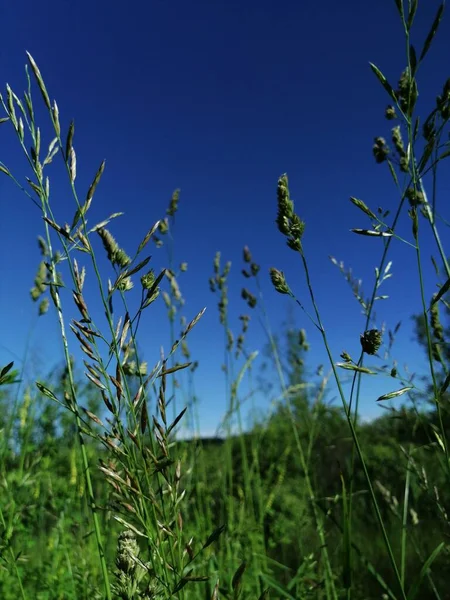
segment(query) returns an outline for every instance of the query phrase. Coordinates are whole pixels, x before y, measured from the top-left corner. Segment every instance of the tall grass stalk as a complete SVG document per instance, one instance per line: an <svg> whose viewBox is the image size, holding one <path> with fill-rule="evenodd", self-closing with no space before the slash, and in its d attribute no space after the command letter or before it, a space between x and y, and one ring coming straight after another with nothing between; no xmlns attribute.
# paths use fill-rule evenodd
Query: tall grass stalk
<svg viewBox="0 0 450 600"><path fill-rule="evenodd" d="M320 549L325 573L325 577L327 598L338 599L327 544L323 519L318 507L311 478L309 461L311 456L311 451L314 441L315 427L310 428L308 447L306 452L300 439L297 425L290 398L290 392L282 365L279 350L270 324L258 274L260 268L254 268L252 262L250 272L254 274L258 296L257 306L260 312L260 322L267 337L273 362L280 386L283 400L286 406L298 454L313 515L320 542ZM249 248L245 248L244 255L250 255ZM255 306L257 302L251 302L250 306ZM316 398L319 403L321 394ZM243 296L248 297L248 293Z"/></svg>
<svg viewBox="0 0 450 600"><path fill-rule="evenodd" d="M101 467L108 481L116 491L123 511L134 516L142 531L117 515L118 521L146 539L151 561L144 571L154 573L154 585L168 596L178 587L183 597L185 562L181 549L182 517L176 508L179 504L180 465L173 467L169 451L169 436L182 416L178 414L170 425L166 420L165 381L167 375L184 366L168 368L167 362L201 316L202 311L187 326L180 339L175 341L167 358L163 358L148 377L137 356L136 334L142 311L156 299L164 272L156 278L152 270L141 277L142 297L138 313L131 319L125 294L132 286L131 276L140 271L148 264L149 257L136 264L137 258L154 234L158 224L151 228L132 259L120 248L106 227L115 214L88 231L86 217L106 164L101 164L89 189L85 201L81 202L75 187L76 171L76 155L73 144L74 124L70 125L66 141L62 140L59 112L56 102L52 104L40 72L33 58L28 55L30 65L47 109L56 136L50 144L46 159L41 163L41 132L35 122L30 79L24 102L7 86L7 99L0 100L14 129L36 180L27 179L33 192L38 196L44 222L45 238L41 245L45 268L32 293L36 299L48 290L57 313L70 390L62 400L42 384L38 384L40 392L66 407L74 416L105 591L105 598L112 599L112 588L106 560L90 464L84 441L85 434L97 440L111 453L112 462ZM61 295L62 279L58 266L62 259L67 262L74 289L75 304L82 319L72 321L71 328L91 363L85 362L88 378L101 392L105 405L113 418L107 435L100 435L94 428L104 425L97 416L80 407L76 389ZM71 227L57 225L51 206L49 179L44 177L44 169L54 158L58 149L63 160L76 208ZM89 312L83 293L86 273L71 256L76 250L89 256L106 318L109 336L102 333ZM99 234L116 275L115 284L109 283L106 293L91 240L93 234ZM162 424L154 416L154 435L149 426L147 403L149 385L158 393L158 409ZM125 309L124 317L114 322L113 295L121 300ZM50 232L55 232L64 252L62 256L54 251ZM26 147L24 122L32 141L31 151ZM130 384L133 378L139 381L138 393L132 394ZM115 377L107 371L112 358L116 360ZM97 341L107 344L108 354L105 359ZM157 494L153 496L153 478L157 483ZM4 164L1 169L7 176L11 173ZM154 387L159 377L160 382L159 391ZM123 476L117 469L118 464L123 470ZM16 108L22 115L17 117ZM163 457L156 456L162 451Z"/></svg>
<svg viewBox="0 0 450 600"><path fill-rule="evenodd" d="M415 75L433 40L443 12L443 3L439 8L435 19L418 60L410 39L410 33L418 3L410 0L406 13L404 0L395 0L403 24L406 41L406 67L395 90L377 67L371 63L372 69L395 104L395 109L391 105L386 112L387 118L395 118L397 108L403 120L407 135L406 147L401 137L400 127L393 129L393 140L398 156L394 164L384 138L375 138L374 153L377 162L387 162L394 181L401 192L401 199L391 226L386 226L364 202L351 198L353 203L376 223L371 230L351 230L356 233L384 239L385 243L370 302L365 305L366 321L364 338L361 342L363 348L359 359L355 364L349 356L344 356L345 364L340 365L355 371L349 403L345 398L334 359L331 353L326 332L315 297L308 265L301 240L304 228L304 224L294 211L294 205L290 198L287 177L282 175L278 183L278 228L287 239L288 246L300 254L315 318L314 324L320 331L347 418L354 445L354 453L352 457L352 473L355 468L355 452L360 460L375 512L401 596L406 600L407 594L405 583L404 560L407 528L403 527L401 556L402 566L400 571L389 539L359 440L357 425L361 379L364 372L364 353L375 354L381 344L381 334L377 329L368 330L387 254L405 203L407 199L412 207L409 212L413 225L412 229L417 258L420 295L428 345L428 356L436 406L440 424L440 442L445 454L447 473L449 465L448 447L439 398L440 394L433 363L432 341L428 319L428 311L425 296L419 237L418 205L423 204L424 216L430 223L447 276L449 272L445 253L425 194L421 177L432 149L437 143L435 130L424 130L424 136L428 144L420 160L416 159L415 148L419 121L413 117L418 93ZM450 88L448 80L441 95L437 101L437 109L445 125L450 117L449 104ZM290 295L301 305L289 287L282 272L272 268L271 273L272 281L278 292ZM346 513L346 532L351 532L353 487L351 483L348 509ZM402 191L399 184L396 172L396 166L410 178ZM407 467L404 507L405 512L408 506L409 472ZM352 416L352 403L356 381L356 402ZM427 118L426 124L437 114L435 109ZM433 169L439 160L445 157L446 152L433 163ZM348 587L346 596L350 598L351 591ZM391 398L400 394L393 393Z"/></svg>

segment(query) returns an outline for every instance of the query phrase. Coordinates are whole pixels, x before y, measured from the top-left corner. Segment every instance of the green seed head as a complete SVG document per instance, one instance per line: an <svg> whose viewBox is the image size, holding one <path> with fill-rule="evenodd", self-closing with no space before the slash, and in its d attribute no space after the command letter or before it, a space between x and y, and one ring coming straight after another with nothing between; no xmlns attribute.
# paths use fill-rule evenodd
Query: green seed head
<svg viewBox="0 0 450 600"><path fill-rule="evenodd" d="M117 265L121 268L125 268L126 267L131 263L131 259L125 252L125 251L119 248L113 255L113 259L112 263Z"/></svg>
<svg viewBox="0 0 450 600"><path fill-rule="evenodd" d="M353 362L351 357L347 352L343 351L340 356L344 361L349 363Z"/></svg>
<svg viewBox="0 0 450 600"><path fill-rule="evenodd" d="M38 238L38 242L39 248L41 252L42 256L48 256L49 254L49 249L47 244L45 240L40 235Z"/></svg>
<svg viewBox="0 0 450 600"><path fill-rule="evenodd" d="M245 288L243 288L241 292L241 297L246 301L249 308L255 308L257 304L257 300L255 296Z"/></svg>
<svg viewBox="0 0 450 600"><path fill-rule="evenodd" d="M400 157L404 157L406 153L404 147L403 141L401 133L400 124L392 129L392 141Z"/></svg>
<svg viewBox="0 0 450 600"><path fill-rule="evenodd" d="M276 291L282 294L290 294L290 289L285 279L284 272L280 271L275 268L270 268L270 275L271 281Z"/></svg>
<svg viewBox="0 0 450 600"><path fill-rule="evenodd" d="M249 263L251 263L252 259L252 256L248 246L245 246L243 250L243 256L244 262Z"/></svg>
<svg viewBox="0 0 450 600"><path fill-rule="evenodd" d="M252 275L255 276L257 275L260 269L260 266L255 263L251 263L251 265L250 267Z"/></svg>
<svg viewBox="0 0 450 600"><path fill-rule="evenodd" d="M47 313L49 306L49 302L48 298L44 298L41 302L39 306L39 316L41 316Z"/></svg>
<svg viewBox="0 0 450 600"><path fill-rule="evenodd" d="M118 285L118 289L123 292L128 291L132 289L134 285L130 277L126 277L122 279Z"/></svg>
<svg viewBox="0 0 450 600"><path fill-rule="evenodd" d="M112 235L108 230L104 228L99 228L97 232L101 238L105 249L107 251L108 259L112 262L114 254L119 248L117 243L115 239Z"/></svg>
<svg viewBox="0 0 450 600"><path fill-rule="evenodd" d="M410 187L406 190L405 195L408 200L410 204L413 208L418 206L419 205L424 203L424 193L419 190L412 188L414 187Z"/></svg>
<svg viewBox="0 0 450 600"><path fill-rule="evenodd" d="M397 113L396 115L395 107L391 105L389 105L388 107L387 105L385 112L385 116L387 120L393 120L397 118Z"/></svg>
<svg viewBox="0 0 450 600"><path fill-rule="evenodd" d="M173 193L170 202L169 206L166 212L169 216L174 216L178 209L179 198L180 194L180 190L176 189Z"/></svg>
<svg viewBox="0 0 450 600"><path fill-rule="evenodd" d="M373 154L377 163L380 164L385 161L390 152L389 148L386 144L386 140L382 137L377 137L372 148Z"/></svg>
<svg viewBox="0 0 450 600"><path fill-rule="evenodd" d="M401 157L399 163L400 170L405 173L409 173L409 162L407 157L405 156L403 157Z"/></svg>
<svg viewBox="0 0 450 600"><path fill-rule="evenodd" d="M139 547L137 543L135 535L131 530L121 532L118 538L116 561L116 566L121 573L133 574L137 566L135 559L139 554Z"/></svg>
<svg viewBox="0 0 450 600"><path fill-rule="evenodd" d="M382 335L380 331L376 329L372 329L364 332L360 339L362 348L364 352L371 355L376 354L381 345L382 341Z"/></svg>
<svg viewBox="0 0 450 600"><path fill-rule="evenodd" d="M141 282L143 289L147 290L151 289L155 281L154 271L151 269L148 273L141 276Z"/></svg>
<svg viewBox="0 0 450 600"><path fill-rule="evenodd" d="M167 233L168 231L168 220L166 219L162 219L159 224L158 229L160 234L163 235Z"/></svg>
<svg viewBox="0 0 450 600"><path fill-rule="evenodd" d="M301 250L301 238L304 232L305 224L294 211L294 204L290 197L288 185L288 179L286 173L279 178L278 183L277 191L278 209L276 221L279 231L288 238L288 246L295 250Z"/></svg>

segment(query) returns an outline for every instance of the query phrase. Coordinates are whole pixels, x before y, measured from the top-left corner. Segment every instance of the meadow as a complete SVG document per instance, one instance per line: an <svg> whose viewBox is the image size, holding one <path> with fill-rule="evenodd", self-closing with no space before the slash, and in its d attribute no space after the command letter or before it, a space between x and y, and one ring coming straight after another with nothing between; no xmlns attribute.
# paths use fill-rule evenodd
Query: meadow
<svg viewBox="0 0 450 600"><path fill-rule="evenodd" d="M363 228L351 229L356 241L361 235L376 242L381 251L371 291L365 296L355 275L334 259L366 320L358 356L333 355L315 291L301 209L293 203L287 173L273 182L274 241L285 244L296 257L305 283L299 295L278 264L265 273L247 245L242 250L242 298L246 308L235 331L230 323L229 263L218 253L211 257L212 271L209 283L223 331L223 367L228 403L217 437L202 437L194 384L198 363L188 343L204 313L203 306L188 320L183 314L184 288L179 279L190 280L186 263L173 261L160 271L153 268L152 252L173 243L174 223L182 196L168 189L169 203L134 248L122 248L118 212L93 225L89 212L104 178L105 162L100 163L87 191L78 186L75 125L61 122L59 109L45 83L44 70L28 52L23 96L7 86L1 97L0 136L14 135L28 166L26 176L10 171L7 156L0 156L0 175L17 187L42 214L42 230L37 232L36 275L29 288L34 310L57 321L64 362L28 379L13 361L0 367L0 598L6 600L265 599L450 600L450 458L449 451L450 320L450 264L446 247L448 223L443 217L436 191L438 176L450 155L450 79L445 79L428 114L417 115L418 73L425 65L445 11L442 3L424 41L417 45L411 33L418 9L418 0L394 0L405 42L404 68L396 82L387 80L380 67L371 62L374 86L382 86L386 95L384 130L372 140L373 169L387 169L399 202L392 210L371 207L353 195L350 200ZM398 328L380 328L374 315L377 303L388 300L379 287L391 277L391 241L409 245L416 262L420 301L413 316L418 344L422 347L428 376L420 381L390 359ZM266 305L279 295L290 299L293 310L306 315L311 328L320 333L328 360L311 378L308 369L308 332L288 316L280 333L270 322ZM148 365L139 343L142 317L159 304L165 306L172 346L159 350L160 360ZM363 379L384 375L387 389L376 400L385 406L384 416L368 421L361 417L360 397ZM268 414L256 415L249 427L243 415L246 388L275 399ZM48 167L58 162L66 174L68 202L54 201ZM247 344L248 329L258 320L265 333L264 368L255 367L256 351ZM421 239L425 231L435 242L432 260L422 252ZM326 393L333 382L340 402L330 404ZM274 294L265 298L260 284L270 278ZM429 297L423 280L433 277L435 291ZM179 432L186 421L194 434L185 439ZM109 263L107 273L100 266L105 255ZM91 311L94 295L101 311ZM398 303L398 322L406 318ZM74 347L84 358L74 359ZM36 120L44 110L46 122Z"/></svg>

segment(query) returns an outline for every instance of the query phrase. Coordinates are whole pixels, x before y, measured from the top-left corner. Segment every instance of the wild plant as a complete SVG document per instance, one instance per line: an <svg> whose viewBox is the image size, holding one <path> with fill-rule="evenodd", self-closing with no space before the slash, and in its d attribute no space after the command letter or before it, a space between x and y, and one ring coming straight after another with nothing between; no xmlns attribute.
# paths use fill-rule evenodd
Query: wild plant
<svg viewBox="0 0 450 600"><path fill-rule="evenodd" d="M337 465L325 485L315 470L325 451L322 445L330 412L323 402L329 376L324 376L310 407L302 369L293 383L286 372L282 352L268 320L260 283L260 269L247 246L243 251L245 285L241 295L248 313L241 315L237 336L228 310L230 263L223 265L218 252L209 286L218 297L219 318L224 330L224 365L227 407L221 430L227 439L215 449L198 439L184 444L175 439L179 424L188 413L194 430L193 375L196 367L187 340L204 311L186 319L180 281L188 266L175 260L173 231L180 198L176 189L164 216L152 225L135 249L123 249L113 234L119 212L92 226L89 212L107 167L101 162L86 193L78 192L74 122L64 135L58 105L51 99L35 60L28 54L27 90L21 99L8 85L0 100L6 113L0 122L13 129L30 169L25 185L0 161L0 171L19 187L42 215L43 230L37 241L41 255L31 293L41 316L53 307L58 322L65 365L58 384L42 374L34 387L26 387L2 422L1 452L0 567L15 583L0 593L1 597L90 598L266 598L270 595L287 598L368 598L361 571L366 569L383 598L446 597L439 571L448 559L446 489L449 480L448 417L449 356L447 331L439 313L449 309L450 270L442 236L438 232L437 181L438 164L450 154L449 142L445 141L450 115L450 79L445 83L430 114L421 122L416 115L419 70L427 55L443 15L442 3L419 54L410 40L418 5L417 0L394 0L406 35L406 66L395 89L375 64L372 70L390 97L385 119L399 122L390 132L392 150L384 137L376 136L372 150L376 163L387 165L401 200L396 209L372 209L358 197L349 198L371 223L351 229L356 239L383 244L370 295L343 261L331 258L348 282L364 317L357 355L343 350L339 360L333 358L316 297L304 245L305 224L295 211L286 174L277 180L278 229L302 261L311 307L293 292L281 270L270 269L274 289L295 299L322 336L352 441L348 463ZM386 327L379 323L374 307L387 300L384 283L394 274L390 254L393 241L408 244L417 260L421 317L417 323L426 346L432 388L422 391L408 372L402 372L390 354L400 320ZM395 457L404 480L385 482L376 470L374 431L362 422L360 403L363 381L378 374L397 382L375 401L388 404L392 416L413 432L417 442L399 443ZM269 340L270 359L282 402L270 418L246 431L242 407L256 392L254 365L257 353L246 346L250 315L257 315ZM138 348L139 331L146 312L160 296L167 308L171 347L150 369ZM74 203L66 224L58 216L67 206L54 202L48 172L59 156ZM433 260L438 281L431 299L425 291L422 230L429 226L438 251ZM38 413L49 439L48 456L34 452L36 410L43 398L70 417L55 423L53 411ZM55 472L50 455L56 448L56 427L67 431L64 478ZM50 134L37 125L32 78L36 84L52 125ZM150 268L149 243L168 248L167 269ZM81 350L89 391L79 383L75 369L73 342ZM11 362L0 369L0 385L15 383L19 374ZM44 546L51 558L41 570L29 561L31 553L39 554ZM412 225L410 238L400 237L398 230L406 209ZM299 331L293 354L307 351L306 332ZM428 531L426 517L431 511L440 526L439 537ZM367 525L369 505L374 513L380 535L375 537ZM398 410L395 403L410 397L414 410ZM352 378L349 398L344 395L342 372ZM99 251L107 256L109 273L100 270ZM434 413L419 410L422 397L432 403ZM30 514L43 525L35 539ZM31 533L26 548L19 545L26 526ZM408 562L415 552L421 568L413 571ZM80 549L75 561L72 539L75 529ZM376 560L381 544L389 567ZM90 565L93 544L98 557L98 567ZM384 365L371 364L385 348ZM100 316L93 306L95 293L102 309ZM178 382L187 374L187 394ZM243 396L243 382L248 382L249 396ZM22 449L16 456L10 443ZM270 446L281 431L282 439Z"/></svg>
<svg viewBox="0 0 450 600"><path fill-rule="evenodd" d="M223 530L219 527L204 540L185 539L182 506L186 491L181 488L182 464L172 456L173 436L185 410L178 413L170 422L167 415L166 384L168 377L189 364L168 363L202 315L202 310L187 324L179 339L175 339L167 356L163 356L150 372L137 353L137 335L142 314L158 297L164 278L168 276L173 290L175 283L173 273L163 270L157 275L147 267L151 257L142 258L145 248L155 234L163 232L165 221L157 221L149 230L131 257L118 243L109 229L111 222L120 215L115 213L93 227L88 226L88 213L105 169L105 162L101 163L83 200L76 189L77 157L74 145L75 126L72 121L64 140L57 102L51 100L40 71L32 56L28 54L29 65L49 115L54 136L44 151L44 135L36 122L29 68L25 68L29 87L21 100L8 85L5 97L0 99L7 116L2 121L12 125L29 165L32 177L27 177L27 190L2 162L0 170L19 186L42 214L44 234L38 241L42 257L31 295L39 303L39 313L44 314L52 303L57 315L66 365L67 387L59 397L39 380L36 385L41 393L70 412L74 420L103 581L105 598L132 597L138 592L146 598L185 597L185 585L210 579L208 574L196 572L196 560L216 539ZM109 509L123 529L123 545L127 538L137 566L128 568L127 577L135 577L132 583L120 576L113 590L105 549L105 536L99 515ZM58 154L62 160L75 206L70 223L58 224L54 213L47 170ZM83 406L75 383L73 362L69 348L75 338L84 356L85 374L103 400L106 416L102 418ZM87 436L104 448L99 467L111 489L108 506L100 506L94 492L93 467L84 443ZM91 312L84 292L90 275L96 284L99 299L104 310L105 328L101 327ZM105 281L100 272L95 248L99 242L103 245L114 277ZM71 280L72 298L77 314L68 321L62 268ZM137 277L140 290L138 308L132 313L128 298ZM145 549L146 563L139 556L133 536L137 536ZM157 414L150 418L150 401L155 397ZM1 372L4 378L8 377L10 365ZM175 194L169 211L175 207ZM69 340L69 328L75 337Z"/></svg>
<svg viewBox="0 0 450 600"><path fill-rule="evenodd" d="M386 119L400 121L391 131L393 150L389 147L384 137L376 137L372 152L377 163L387 165L400 198L395 214L389 223L390 210L373 210L362 200L351 196L350 200L370 221L370 226L351 229L355 235L368 237L382 244L381 259L375 271L375 279L372 292L366 300L361 293L360 286L336 259L332 259L346 276L358 301L363 308L365 322L361 336L359 357L355 360L344 350L341 356L342 362L337 362L331 353L326 329L317 303L303 239L306 224L297 213L290 195L287 174L279 177L277 190L278 206L277 226L290 249L300 255L313 312L309 317L322 336L325 348L344 409L353 442L353 452L350 473L346 476L343 472L341 497L343 518L342 523L344 551L343 560L343 583L348 599L352 594L352 514L354 499L352 480L356 467L356 456L363 472L366 484L395 580L395 586L390 587L383 581L386 594L392 598L410 599L416 597L426 576L433 583L431 566L447 545L442 540L424 560L421 572L407 580L405 567L409 530L410 508L411 452L406 453L404 498L400 510L402 522L399 557L394 551L392 541L388 536L373 481L367 467L364 449L361 445L358 425L359 401L363 377L369 377L377 374L373 368L365 366L365 357L377 355L383 341L383 331L374 321L374 307L376 302L387 298L378 292L381 285L390 275L389 252L394 239L407 244L415 251L419 281L419 295L428 348L428 361L432 385L432 396L438 418L439 426L432 429L435 439L432 447L448 481L449 469L448 438L443 419L443 398L450 381L448 367L438 349L442 341L442 328L436 331L437 308L444 305L446 293L450 286L450 273L448 260L437 226L436 174L439 163L450 155L449 144L443 140L450 116L450 80L446 81L434 107L422 123L416 115L418 92L417 76L435 36L443 14L444 2L440 6L419 54L411 42L411 32L418 6L417 0L395 0L405 35L406 49L406 65L395 88L375 64L369 65L391 100L385 111ZM421 229L430 226L436 244L438 255L447 279L443 284L437 284L438 290L428 302L424 287L424 266L420 242ZM393 365L388 374L400 385L375 400L382 402L395 399L411 392L416 386L399 373L397 366ZM274 288L280 293L290 295L306 313L305 303L297 298L282 271L272 267L270 274ZM411 222L412 241L402 239L397 232L399 222L406 210ZM339 369L353 372L353 382L348 400L343 391ZM431 202L425 190L424 180L427 175L430 180Z"/></svg>

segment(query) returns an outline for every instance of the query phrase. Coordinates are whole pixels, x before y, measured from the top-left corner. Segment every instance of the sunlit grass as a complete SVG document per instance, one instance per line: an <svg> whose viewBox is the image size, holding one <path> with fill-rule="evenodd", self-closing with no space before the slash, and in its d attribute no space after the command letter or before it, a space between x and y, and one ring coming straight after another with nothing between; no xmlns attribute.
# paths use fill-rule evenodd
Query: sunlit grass
<svg viewBox="0 0 450 600"><path fill-rule="evenodd" d="M97 168L86 193L78 189L75 125L64 126L35 60L28 53L27 90L21 99L8 85L1 101L5 113L1 135L11 126L29 166L25 180L10 172L5 156L0 169L41 210L44 224L37 241L41 256L30 292L41 316L52 310L57 317L65 364L59 373L43 373L14 392L20 374L11 362L0 371L2 415L1 419L0 584L1 598L77 599L252 598L390 598L395 599L446 598L450 525L447 513L450 468L448 442L449 331L440 320L440 310L449 314L450 267L437 219L436 174L449 149L450 79L444 85L430 114L419 121L415 111L418 92L417 76L443 17L441 7L421 49L414 49L410 34L418 3L395 0L406 40L406 65L395 88L373 63L370 67L390 98L384 117L395 122L388 141L379 135L372 146L375 162L388 168L400 199L394 211L368 207L362 199L351 197L359 227L353 226L355 250L362 235L381 247L373 288L367 297L349 268L331 258L349 284L365 321L359 356L332 356L327 332L334 325L324 323L314 290L318 275L310 271L305 223L291 198L287 174L280 176L274 193L276 225L305 274L305 286L288 282L279 267L263 273L248 247L243 248L243 284L241 296L247 309L233 329L228 284L232 264L215 255L209 281L222 327L227 406L216 441L200 439L201 412L195 394L196 363L188 341L205 308L185 316L182 278L189 279L188 267L176 246L175 219L180 198L178 189L172 195L165 215L156 215L144 238L126 250L120 245L119 214L108 215L98 224L88 223L89 211L106 170L104 161ZM389 358L398 328L386 331L375 319L375 303L389 300L380 288L391 275L391 241L408 244L415 252L419 283L418 334L427 351L430 389L422 389ZM277 337L268 318L260 278L269 276L276 292L290 297L321 335L329 361L328 372L319 371L319 385L306 380L307 334L288 325ZM143 360L138 344L142 316L160 302L165 304L172 342L154 366ZM373 423L363 423L360 414L361 381L382 374L391 384L377 401L388 404L389 414ZM65 206L67 223L56 220L47 166L60 160L74 204ZM436 292L427 299L423 282L428 259L421 254L421 233L430 226L436 246ZM262 391L273 401L272 413L246 427L242 407ZM247 331L258 320L269 343L259 350L269 367L262 379L254 366L258 351L247 346ZM155 273L148 250L150 244L167 249L167 267ZM325 401L329 379L335 380L341 402L340 410ZM40 129L35 119L35 105L42 100L50 118ZM89 299L95 293L105 319L99 322L85 293L89 286ZM182 442L176 434L184 420L197 435ZM410 237L398 237L397 228L405 218L410 222ZM352 377L350 395L343 393L343 375ZM72 356L74 346L84 354L83 364L76 364ZM107 256L108 268L101 271L99 256Z"/></svg>

